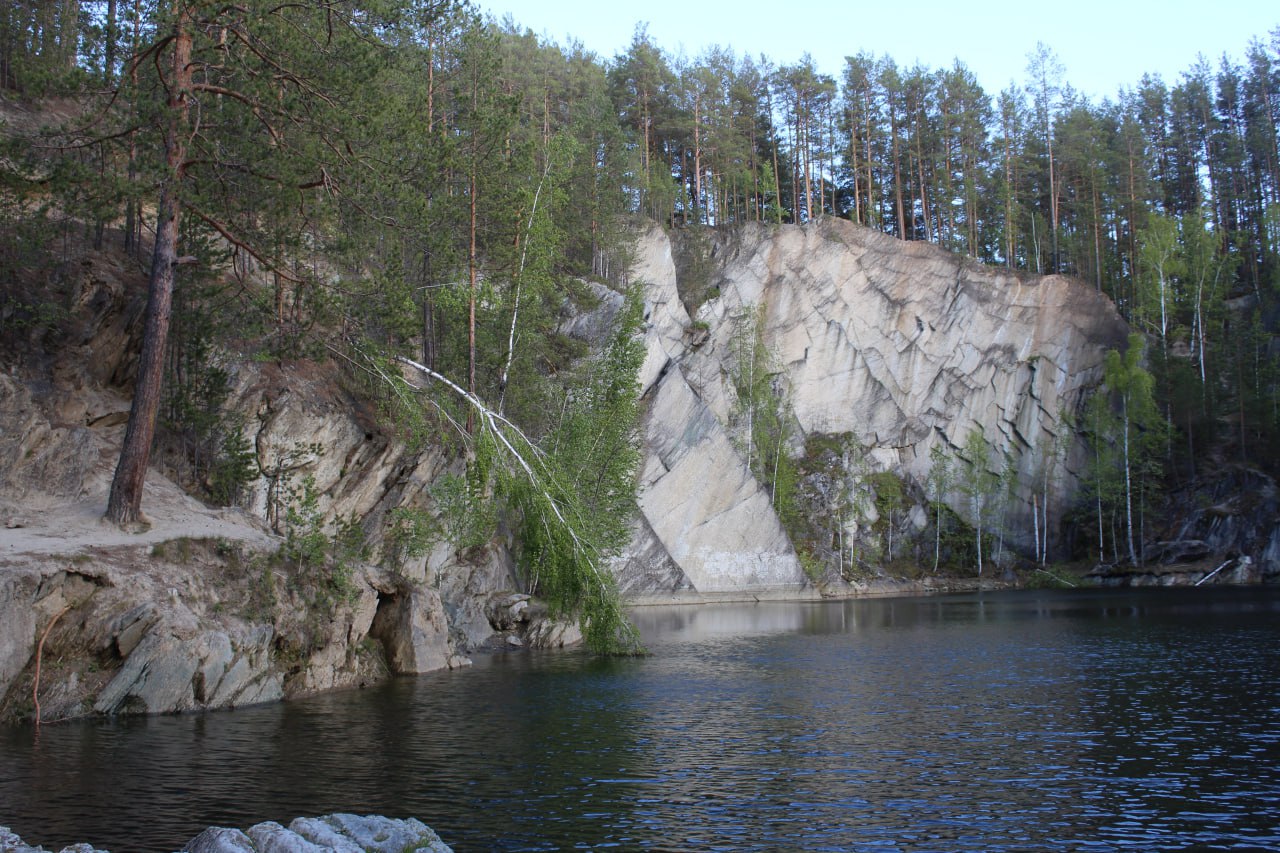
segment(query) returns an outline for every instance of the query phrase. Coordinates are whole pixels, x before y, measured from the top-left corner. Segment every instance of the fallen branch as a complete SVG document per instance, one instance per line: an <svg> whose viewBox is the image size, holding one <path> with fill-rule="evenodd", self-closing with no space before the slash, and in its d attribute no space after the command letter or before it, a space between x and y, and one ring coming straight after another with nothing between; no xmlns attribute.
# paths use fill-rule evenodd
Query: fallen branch
<svg viewBox="0 0 1280 853"><path fill-rule="evenodd" d="M48 635L55 624L71 607L67 605L52 617L42 633L37 646L33 682L33 701L35 709L35 726L39 726L41 722L41 709L38 696L39 692L43 649Z"/></svg>
<svg viewBox="0 0 1280 853"><path fill-rule="evenodd" d="M1197 587L1214 577L1233 561L1229 559L1221 564L1214 571L1202 578L1193 585Z"/></svg>
<svg viewBox="0 0 1280 853"><path fill-rule="evenodd" d="M1037 568L1035 571L1038 573L1043 573L1057 581L1073 588L1078 585L1064 578L1062 578L1044 569Z"/></svg>
<svg viewBox="0 0 1280 853"><path fill-rule="evenodd" d="M541 485L539 476L526 458L513 444L506 434L506 430L510 429L530 451L535 460L541 456L541 452L519 428L500 414L490 409L478 398L444 376L406 357L398 356L394 360L418 371L449 388L475 408L494 436L506 449L512 458L546 501L558 521L570 536L576 548L583 554L598 582L604 585L605 581L598 568L593 548L579 537L573 525L563 514L559 503L548 490Z"/></svg>

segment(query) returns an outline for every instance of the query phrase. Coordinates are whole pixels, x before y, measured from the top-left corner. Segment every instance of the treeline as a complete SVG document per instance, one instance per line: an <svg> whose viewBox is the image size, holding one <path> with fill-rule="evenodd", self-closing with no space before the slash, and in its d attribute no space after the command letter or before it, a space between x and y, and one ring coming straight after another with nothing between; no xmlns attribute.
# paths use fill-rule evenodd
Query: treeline
<svg viewBox="0 0 1280 853"><path fill-rule="evenodd" d="M694 60L670 57L638 31L628 51L608 65L612 96L643 162L633 202L651 217L679 223L802 222L819 215L842 216L908 240L928 240L987 263L1039 273L1074 274L1109 295L1128 321L1154 339L1159 393L1167 418L1184 440L1170 444L1174 471L1192 476L1196 459L1228 437L1241 460L1276 462L1278 352L1273 338L1280 310L1280 37L1280 29L1250 45L1243 65L1226 57L1215 67L1200 59L1173 86L1149 75L1111 99L1094 101L1071 88L1055 55L1042 44L1029 55L1026 82L991 96L961 62L945 69L901 68L889 57L849 56L839 80L819 72L809 58L782 66L716 49Z"/></svg>
<svg viewBox="0 0 1280 853"><path fill-rule="evenodd" d="M539 436L554 428L565 385L546 381L573 361L575 345L553 333L565 294L588 300L577 278L615 279L625 265L623 222L634 213L685 228L841 216L908 240L928 240L992 265L1080 277L1110 296L1131 325L1147 334L1159 415L1172 430L1160 443L1160 467L1176 481L1194 480L1209 453L1274 467L1280 445L1280 350L1280 29L1251 42L1243 59L1198 60L1173 83L1147 76L1110 98L1096 101L1074 90L1052 51L1041 44L1030 54L1024 84L988 94L962 62L938 70L865 53L850 57L837 76L824 75L807 56L789 65L714 48L694 58L672 55L639 29L623 54L609 58L544 41L512 22L494 23L453 0L374 0L220 6L185 0L19 0L0 11L0 85L11 98L74 94L91 123L13 155L12 162L44 162L5 184L13 193L59 199L45 211L82 224L91 240L119 239L136 253L150 237L159 199L172 192L191 280L203 269L225 268L268 281L252 295L252 319L237 319L236 333L276 352L302 353L321 327L421 360ZM189 40L190 60L181 71L170 59L178 34Z"/></svg>

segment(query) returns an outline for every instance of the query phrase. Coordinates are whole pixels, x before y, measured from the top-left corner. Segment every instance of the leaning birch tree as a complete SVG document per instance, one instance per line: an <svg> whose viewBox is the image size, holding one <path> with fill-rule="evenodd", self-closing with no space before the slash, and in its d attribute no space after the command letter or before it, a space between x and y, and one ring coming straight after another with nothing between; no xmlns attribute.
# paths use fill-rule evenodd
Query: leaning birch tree
<svg viewBox="0 0 1280 853"><path fill-rule="evenodd" d="M418 393L426 394L427 405L435 405L433 391L440 390L472 414L470 426L454 421L473 454L486 457L486 490L512 521L520 547L519 558L527 590L547 600L553 611L582 620L587 647L601 654L638 654L642 649L639 636L624 612L617 586L606 564L630 539L640 458L638 373L643 361L643 303L638 288L629 293L607 345L581 367L584 373L568 390L559 426L537 441L494 407L445 374L405 356L380 357L367 354L357 363L408 406L422 405ZM348 358L346 353L331 347L335 354Z"/></svg>

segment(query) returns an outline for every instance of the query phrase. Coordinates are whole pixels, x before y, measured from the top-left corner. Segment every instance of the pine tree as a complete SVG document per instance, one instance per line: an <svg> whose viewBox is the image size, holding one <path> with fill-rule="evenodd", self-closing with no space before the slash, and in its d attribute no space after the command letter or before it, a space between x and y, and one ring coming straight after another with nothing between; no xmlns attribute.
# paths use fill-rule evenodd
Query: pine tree
<svg viewBox="0 0 1280 853"><path fill-rule="evenodd" d="M339 193L343 176L367 168L344 133L355 128L350 110L379 49L368 36L380 21L366 14L337 15L333 10L266 4L211 8L184 0L175 0L158 19L154 39L131 58L122 85L139 78L135 72L154 70L155 77L141 78L140 85L164 101L154 112L154 131L163 155L143 343L133 403L107 509L107 518L125 527L140 523L143 485L156 425L175 278L180 265L202 260L180 254L183 215L219 237L235 256L242 252L271 273L277 283L277 311L283 310L286 283L303 284L290 248L265 238L260 208L250 211L242 205L268 196L285 208L306 210L313 196ZM305 227L295 218L293 230L276 220L273 228L291 231L300 242ZM338 63L346 73L335 76L327 63ZM305 212L302 218L314 221L315 213Z"/></svg>

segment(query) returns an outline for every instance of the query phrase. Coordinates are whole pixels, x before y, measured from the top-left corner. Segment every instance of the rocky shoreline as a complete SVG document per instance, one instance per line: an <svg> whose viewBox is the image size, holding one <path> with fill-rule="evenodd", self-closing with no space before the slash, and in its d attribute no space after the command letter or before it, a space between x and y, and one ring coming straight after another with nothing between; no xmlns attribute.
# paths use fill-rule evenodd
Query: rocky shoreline
<svg viewBox="0 0 1280 853"><path fill-rule="evenodd" d="M1015 588L1018 583L1002 578L957 577L942 575L931 575L923 578L877 577L862 581L833 584L761 588L757 589L720 592L704 592L688 589L628 595L624 602L629 607L646 607L680 605L696 605L765 602L812 602L867 598L904 597Z"/></svg>
<svg viewBox="0 0 1280 853"><path fill-rule="evenodd" d="M273 821L260 823L245 830L211 826L182 846L180 853L314 853L409 853L414 850L429 853L451 853L451 848L429 827L415 819L396 819L375 815L363 816L339 813L313 818L299 817L286 827ZM0 853L49 853L45 848L29 846L6 827L0 825ZM109 853L86 843L79 843L61 849L60 853Z"/></svg>
<svg viewBox="0 0 1280 853"><path fill-rule="evenodd" d="M179 447L161 446L144 490L148 529L126 533L101 521L127 414L142 284L124 257L94 252L56 274L48 296L67 299L69 318L61 334L20 341L0 361L0 722L208 710L267 702L469 664L468 654L489 648L558 647L581 641L580 629L524 595L514 541L503 531L479 547L460 547L446 530L446 498L466 467L443 446L412 444L349 387L335 365L308 361L264 362L224 352L229 394L224 406L258 471L234 509L206 506L191 496ZM934 444L955 448L975 428L1028 477L1037 460L1031 448L1059 431L1058 410L1077 410L1100 372L1103 355L1125 337L1118 315L1088 287L1061 277L1027 278L975 266L930 246L909 246L843 222L800 227L748 228L717 237L711 299L693 305L670 237L656 226L639 230L631 281L645 282L644 461L633 541L609 567L628 605L912 595L1005 587L1008 578L879 577L813 584L792 537L808 537L828 581L834 540L843 566L855 544L877 554L886 525L873 505L870 471L896 478L917 503L898 512L898 534L909 537L927 523L921 488ZM856 487L868 506L821 533L784 530L769 493L745 459L733 371L744 319L763 311L762 341L785 368L791 414L801 435L815 440L805 511L824 518L830 498ZM1194 500L1161 561L1249 555L1263 582L1280 574L1275 482L1243 471L1224 482L1208 507ZM623 297L597 284L598 305L565 318L563 333L597 347ZM1050 490L1050 506L1066 511L1083 457L1077 445ZM288 535L325 540L323 556L290 557ZM1027 532L1028 493L1010 510L1011 547ZM424 531L414 549L397 546L404 518L418 519Z"/></svg>

